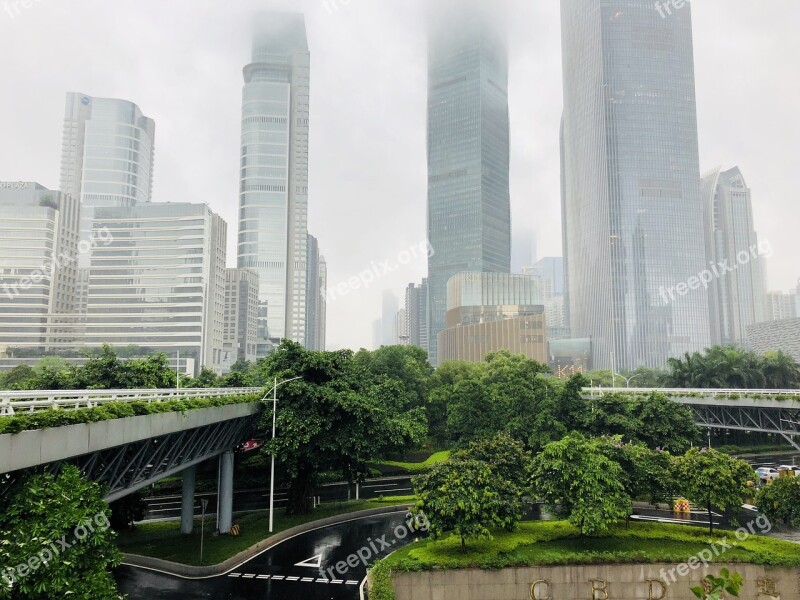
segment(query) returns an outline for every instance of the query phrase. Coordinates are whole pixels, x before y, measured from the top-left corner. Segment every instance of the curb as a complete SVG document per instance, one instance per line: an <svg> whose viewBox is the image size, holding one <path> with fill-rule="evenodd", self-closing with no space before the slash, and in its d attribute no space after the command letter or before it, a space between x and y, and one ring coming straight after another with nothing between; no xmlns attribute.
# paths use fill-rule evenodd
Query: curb
<svg viewBox="0 0 800 600"><path fill-rule="evenodd" d="M388 506L347 513L311 522L288 529L263 540L221 563L217 565L203 566L191 566L150 557L128 554L124 555L122 564L130 566L160 571L168 574L186 578L204 578L222 575L254 557L265 550L291 537L317 529L356 519L385 514L389 514L408 510L409 504Z"/></svg>

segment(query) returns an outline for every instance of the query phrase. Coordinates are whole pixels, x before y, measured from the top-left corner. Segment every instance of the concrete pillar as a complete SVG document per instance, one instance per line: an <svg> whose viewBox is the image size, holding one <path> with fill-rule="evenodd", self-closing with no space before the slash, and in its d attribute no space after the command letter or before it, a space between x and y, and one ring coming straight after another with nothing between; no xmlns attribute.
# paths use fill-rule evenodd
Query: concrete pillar
<svg viewBox="0 0 800 600"><path fill-rule="evenodd" d="M218 493L219 515L218 529L220 534L226 534L230 533L232 522L233 486L234 462L234 455L231 449L220 456L220 477Z"/></svg>
<svg viewBox="0 0 800 600"><path fill-rule="evenodd" d="M185 535L191 534L193 530L194 520L195 487L196 477L196 465L185 469L182 473L182 497L181 520L181 533Z"/></svg>

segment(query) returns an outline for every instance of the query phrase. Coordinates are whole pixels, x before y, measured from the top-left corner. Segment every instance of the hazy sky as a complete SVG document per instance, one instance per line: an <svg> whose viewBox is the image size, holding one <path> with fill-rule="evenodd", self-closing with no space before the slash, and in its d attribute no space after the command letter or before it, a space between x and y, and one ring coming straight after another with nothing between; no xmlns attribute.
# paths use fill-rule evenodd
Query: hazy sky
<svg viewBox="0 0 800 600"><path fill-rule="evenodd" d="M3 92L0 96L0 180L34 180L57 189L65 92L70 91L134 101L156 122L155 202L206 202L228 221L229 265L235 265L242 67L249 61L251 38L250 16L259 9L288 8L305 12L312 58L310 178L310 232L318 237L328 262L331 287L385 260L396 269L380 278L370 289L354 291L328 304L329 348L370 346L372 320L379 316L383 288L401 295L407 282L418 281L427 273L423 255L399 267L402 252L425 241L426 229L426 51L421 0L344 0L270 1L172 0L25 0L31 6L0 0L0 60ZM795 0L697 0L693 1L701 160L702 170L739 164L753 193L758 234L771 243L776 255L769 261L769 287L789 290L800 275L800 203L797 198L800 78L800 4ZM559 5L558 0L515 0L511 29L512 216L515 232L532 230L538 242L538 256L561 255L558 131L562 104Z"/></svg>

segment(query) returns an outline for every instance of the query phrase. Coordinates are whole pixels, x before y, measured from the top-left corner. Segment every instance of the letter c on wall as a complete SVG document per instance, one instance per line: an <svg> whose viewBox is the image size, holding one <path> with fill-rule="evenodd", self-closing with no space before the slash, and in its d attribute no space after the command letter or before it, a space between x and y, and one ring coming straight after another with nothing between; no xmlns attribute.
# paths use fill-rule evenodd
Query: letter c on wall
<svg viewBox="0 0 800 600"><path fill-rule="evenodd" d="M549 593L550 589L550 584L548 580L537 580L531 585L530 594L530 600L552 600L552 597ZM539 590L540 586L545 588L544 593L548 594L545 598L539 595Z"/></svg>

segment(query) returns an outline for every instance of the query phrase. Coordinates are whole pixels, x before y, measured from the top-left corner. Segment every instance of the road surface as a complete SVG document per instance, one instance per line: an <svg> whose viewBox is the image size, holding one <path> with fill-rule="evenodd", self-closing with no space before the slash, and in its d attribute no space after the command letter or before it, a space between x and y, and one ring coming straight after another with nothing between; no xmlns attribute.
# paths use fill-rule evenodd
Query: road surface
<svg viewBox="0 0 800 600"><path fill-rule="evenodd" d="M298 535L269 548L254 558L221 576L202 579L185 579L158 572L122 565L115 573L121 593L127 594L130 600L204 599L267 600L356 600L360 598L360 587L366 575L366 567L358 557L359 550L365 557L368 552L373 555L366 559L371 564L377 558L418 538L418 534L410 533L405 522L405 512L395 513L358 519ZM349 559L356 567L346 566L342 573L335 570ZM372 548L380 550L378 554L372 553Z"/></svg>

